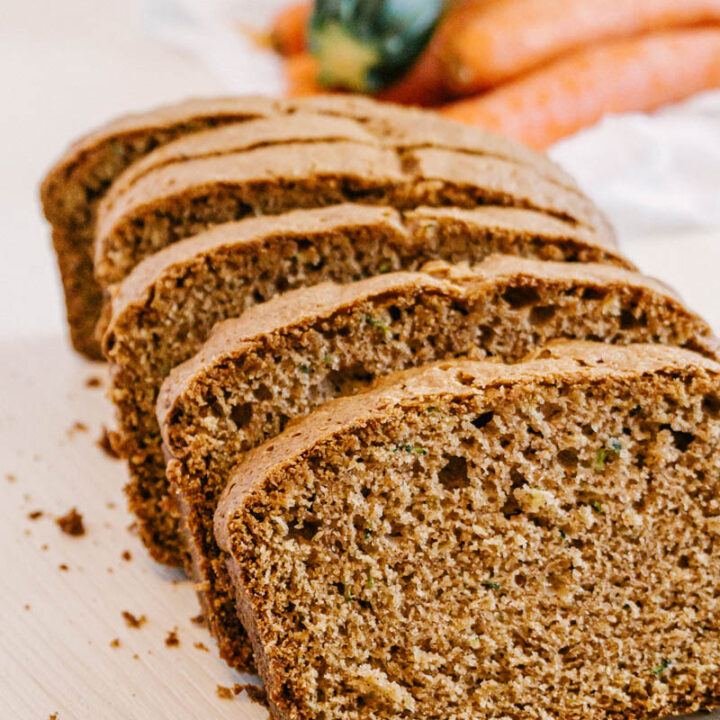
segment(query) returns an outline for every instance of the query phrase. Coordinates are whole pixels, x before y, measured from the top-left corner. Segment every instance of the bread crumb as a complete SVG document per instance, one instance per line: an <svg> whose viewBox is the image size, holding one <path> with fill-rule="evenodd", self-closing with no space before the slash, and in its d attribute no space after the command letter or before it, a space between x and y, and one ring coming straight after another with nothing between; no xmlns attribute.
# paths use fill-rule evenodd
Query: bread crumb
<svg viewBox="0 0 720 720"><path fill-rule="evenodd" d="M31 607L29 604L25 604L24 606L24 610L26 611L30 611Z"/></svg>
<svg viewBox="0 0 720 720"><path fill-rule="evenodd" d="M129 550L124 550L121 555L121 557L124 561L128 561L128 562L132 560L132 556Z"/></svg>
<svg viewBox="0 0 720 720"><path fill-rule="evenodd" d="M191 618L190 617L190 621L195 624L200 625L204 625L205 623L205 616L201 613Z"/></svg>
<svg viewBox="0 0 720 720"><path fill-rule="evenodd" d="M234 698L233 689L220 685L216 685L216 693L219 698L226 700L231 700Z"/></svg>
<svg viewBox="0 0 720 720"><path fill-rule="evenodd" d="M106 508L109 509L114 509L116 508L116 504L114 502L110 501L106 503Z"/></svg>
<svg viewBox="0 0 720 720"><path fill-rule="evenodd" d="M44 544L40 546L42 551L46 551L49 549L49 545L48 544Z"/></svg>
<svg viewBox="0 0 720 720"><path fill-rule="evenodd" d="M32 520L33 521L38 519L44 515L42 514L44 514L42 510L36 510L31 512L27 514L28 519Z"/></svg>
<svg viewBox="0 0 720 720"><path fill-rule="evenodd" d="M69 512L55 520L56 523L64 533L73 536L81 536L85 534L85 531L82 514L78 513L76 508L72 508Z"/></svg>
<svg viewBox="0 0 720 720"><path fill-rule="evenodd" d="M707 518L707 528L710 533L720 535L720 515L715 517L711 517Z"/></svg>
<svg viewBox="0 0 720 720"><path fill-rule="evenodd" d="M128 525L126 529L133 535L137 535L139 530L138 525L136 521L134 521Z"/></svg>
<svg viewBox="0 0 720 720"><path fill-rule="evenodd" d="M199 650L206 652L209 652L209 648L203 643L198 641L193 643L194 647Z"/></svg>
<svg viewBox="0 0 720 720"><path fill-rule="evenodd" d="M101 378L96 376L89 376L85 381L85 387L94 388L101 387L102 383Z"/></svg>
<svg viewBox="0 0 720 720"><path fill-rule="evenodd" d="M66 563L62 563L58 566L61 571L69 571L69 567Z"/></svg>
<svg viewBox="0 0 720 720"><path fill-rule="evenodd" d="M176 647L180 645L180 641L177 632L177 628L172 629L174 630L169 631L165 639L165 645L168 647Z"/></svg>
<svg viewBox="0 0 720 720"><path fill-rule="evenodd" d="M249 699L253 702L267 708L268 706L266 694L263 687L248 683L246 684L240 684L236 683L233 687L233 691L235 695L238 695L244 691L247 693Z"/></svg>
<svg viewBox="0 0 720 720"><path fill-rule="evenodd" d="M58 714L56 711L48 716L48 720L57 720L58 716Z"/></svg>
<svg viewBox="0 0 720 720"><path fill-rule="evenodd" d="M5 477L7 481L8 482L13 483L17 480L16 476L12 473L6 473Z"/></svg>
<svg viewBox="0 0 720 720"><path fill-rule="evenodd" d="M135 660L139 660L139 655L136 653L133 654L133 659Z"/></svg>
<svg viewBox="0 0 720 720"><path fill-rule="evenodd" d="M114 638L114 639L110 641L109 646L113 648L119 648L121 644L119 638Z"/></svg>
<svg viewBox="0 0 720 720"><path fill-rule="evenodd" d="M107 456L113 459L119 459L120 456L113 444L113 434L108 430L106 426L103 426L102 432L96 443Z"/></svg>
<svg viewBox="0 0 720 720"><path fill-rule="evenodd" d="M122 611L122 616L125 620L127 626L136 629L142 627L146 623L147 619L144 614L137 617L132 613L128 611Z"/></svg>
<svg viewBox="0 0 720 720"><path fill-rule="evenodd" d="M72 425L67 432L68 437L73 437L76 433L80 432L84 433L88 431L87 425L83 422L79 421L75 421Z"/></svg>

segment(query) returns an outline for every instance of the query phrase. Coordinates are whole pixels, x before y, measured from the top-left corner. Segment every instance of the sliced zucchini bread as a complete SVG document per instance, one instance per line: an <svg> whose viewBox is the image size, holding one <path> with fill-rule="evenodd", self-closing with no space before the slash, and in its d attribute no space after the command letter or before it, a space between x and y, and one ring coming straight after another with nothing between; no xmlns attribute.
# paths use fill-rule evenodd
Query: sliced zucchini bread
<svg viewBox="0 0 720 720"><path fill-rule="evenodd" d="M163 384L156 407L167 463L167 478L181 514L192 562L189 570L197 581L204 612L224 658L232 665L245 668L250 648L236 614L224 557L214 541L212 522L217 500L240 454L281 432L287 423L332 398L362 390L376 378L393 371L460 356L490 357L507 362L518 361L528 352L554 338L596 339L614 343L653 342L689 348L715 358L716 342L706 324L660 284L632 272L598 264L545 262L495 255L472 269L433 262L424 272L397 272L344 285L326 284L289 292L247 310L240 318L218 324L199 353L173 370ZM163 497L169 490L158 475L155 494Z"/></svg>
<svg viewBox="0 0 720 720"><path fill-rule="evenodd" d="M327 281L346 282L399 269L417 269L430 259L478 262L495 251L544 259L601 262L629 268L631 264L591 232L537 212L508 208L455 209L451 208L424 208L402 215L390 208L352 204L312 210L299 210L280 216L255 218L224 224L170 246L147 258L114 290L111 315L104 341L105 358L114 365L111 397L118 409L120 452L128 459L131 478L128 491L131 509L138 515L142 539L158 561L181 565L184 545L177 532L177 516L167 504L167 488L155 409L158 388L170 369L196 352L216 322L240 315L246 308L286 290Z"/></svg>
<svg viewBox="0 0 720 720"><path fill-rule="evenodd" d="M607 720L623 717L647 720L720 706L720 475L720 365L693 352L656 345L626 347L570 342L553 348L538 359L514 365L456 360L402 373L370 392L333 401L247 455L236 469L216 514L216 537L227 558L240 614L252 640L274 720L507 719Z"/></svg>
<svg viewBox="0 0 720 720"><path fill-rule="evenodd" d="M76 349L97 360L101 354L93 333L102 302L101 289L94 277L92 247L98 205L112 184L124 170L149 153L155 158L140 165L139 172L190 157L227 153L233 142L223 144L224 134L186 145L184 139L209 128L256 119L279 117L310 111L325 116L329 123L332 117L352 117L376 136L386 138L397 147L447 147L463 152L482 154L536 167L542 174L571 189L576 189L574 182L550 160L520 145L491 134L438 119L430 113L377 103L363 98L329 96L289 101L258 97L196 99L121 118L92 132L72 145L46 176L40 190L44 212L52 227L52 234L64 289L72 342ZM282 138L271 134L264 140L255 132L255 143L239 143L238 149L302 140L293 137L290 128ZM124 183L137 176L130 173Z"/></svg>

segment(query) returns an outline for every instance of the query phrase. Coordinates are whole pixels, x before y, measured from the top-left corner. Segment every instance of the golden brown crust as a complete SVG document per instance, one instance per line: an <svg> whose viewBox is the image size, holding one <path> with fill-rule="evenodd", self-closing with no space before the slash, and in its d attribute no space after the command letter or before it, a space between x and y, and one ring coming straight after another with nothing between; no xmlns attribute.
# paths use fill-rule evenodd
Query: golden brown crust
<svg viewBox="0 0 720 720"><path fill-rule="evenodd" d="M363 122L374 132L384 137L395 146L402 149L428 147L435 147L491 156L535 167L546 177L569 189L579 190L575 180L547 156L533 151L500 135L445 119L431 111L385 103L379 103L364 96L319 95L311 97L285 101L288 108L351 117Z"/></svg>
<svg viewBox="0 0 720 720"><path fill-rule="evenodd" d="M349 118L308 114L296 115L291 123L286 116L274 116L250 122L237 123L184 136L159 148L132 165L117 178L103 201L103 214L126 191L143 176L152 171L175 162L212 157L277 145L310 142L336 142L347 141L379 146L379 139Z"/></svg>
<svg viewBox="0 0 720 720"><path fill-rule="evenodd" d="M358 395L331 400L301 420L294 422L292 428L245 454L228 483L216 511L215 535L221 550L231 552L229 528L231 518L247 497L272 474L280 473L314 447L341 433L347 433L380 417L391 408L414 406L421 403L430 404L433 397L465 397L478 394L489 388L503 386L581 382L598 378L635 377L644 374L692 373L701 369L716 377L720 376L720 364L693 352L673 347L643 344L627 346L616 346L592 342L558 340L539 352L538 358L514 365L468 360L443 361L389 375L377 382L373 389Z"/></svg>
<svg viewBox="0 0 720 720"><path fill-rule="evenodd" d="M89 152L105 144L127 136L171 128L194 119L227 117L233 119L264 117L277 111L277 102L261 95L240 97L194 98L177 103L170 104L148 111L129 114L112 120L73 142L46 175L41 186L41 198L46 216L51 223L59 223L65 221L57 204L57 194L62 192L62 184L84 160Z"/></svg>

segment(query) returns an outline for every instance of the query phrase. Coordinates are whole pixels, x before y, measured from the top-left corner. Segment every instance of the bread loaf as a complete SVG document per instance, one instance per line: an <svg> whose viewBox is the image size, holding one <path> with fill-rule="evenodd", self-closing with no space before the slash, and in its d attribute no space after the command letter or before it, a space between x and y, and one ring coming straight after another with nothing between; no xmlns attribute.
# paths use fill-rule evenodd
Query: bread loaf
<svg viewBox="0 0 720 720"><path fill-rule="evenodd" d="M486 362L452 361L399 374L371 392L333 401L245 456L235 471L216 515L216 537L228 559L239 611L250 635L274 720L316 720L489 718L583 720L668 717L720 705L720 609L717 578L720 574L720 365L679 348L564 343L538 359L512 366Z"/></svg>

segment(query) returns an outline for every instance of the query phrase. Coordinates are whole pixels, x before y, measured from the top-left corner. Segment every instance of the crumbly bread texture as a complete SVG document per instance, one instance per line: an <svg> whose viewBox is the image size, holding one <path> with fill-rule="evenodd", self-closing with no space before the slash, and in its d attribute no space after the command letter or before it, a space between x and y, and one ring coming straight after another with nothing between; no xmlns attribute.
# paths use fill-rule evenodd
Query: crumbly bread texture
<svg viewBox="0 0 720 720"><path fill-rule="evenodd" d="M93 333L101 307L101 289L93 277L92 250L97 206L115 179L136 161L154 150L170 144L172 150L158 150L149 167L188 157L222 153L222 147L209 148L205 141L188 145L177 139L223 125L311 111L329 118L347 116L369 126L376 135L393 139L397 146L443 146L466 152L483 154L536 167L542 174L571 189L576 188L574 181L549 159L517 144L489 133L444 121L425 111L398 108L361 98L322 97L289 101L251 96L247 97L195 99L118 119L92 132L72 145L45 177L40 192L44 212L52 227L52 235L64 288L72 342L76 350L98 360L101 354ZM266 143L283 142L282 138L272 138L272 132Z"/></svg>
<svg viewBox="0 0 720 720"><path fill-rule="evenodd" d="M688 351L658 346L616 347L590 343L562 343L542 358L512 366L486 362L452 361L396 375L369 393L332 401L243 458L216 513L216 539L228 556L239 612L250 635L274 720L319 720L488 718L582 720L659 718L720 705L720 481L720 365Z"/></svg>
<svg viewBox="0 0 720 720"><path fill-rule="evenodd" d="M285 293L215 327L208 341L194 357L175 368L164 382L156 405L167 461L167 478L181 511L192 565L188 570L198 583L206 617L225 660L243 668L250 649L235 610L230 579L213 535L213 514L232 467L243 453L282 431L288 421L306 414L329 399L363 390L375 379L390 372L458 356L490 357L505 361L517 361L529 351L554 338L601 339L611 343L654 342L693 348L715 358L715 341L708 326L662 286L637 274L603 265L544 262L495 255L471 270L438 262L419 273L393 273L345 285L325 284Z"/></svg>
<svg viewBox="0 0 720 720"><path fill-rule="evenodd" d="M144 260L113 292L112 314L104 341L105 356L115 366L111 396L117 407L122 450L129 463L131 480L128 489L130 507L140 520L141 536L155 558L171 564L181 563L183 545L177 533L177 517L167 506L164 466L154 408L158 388L172 367L190 357L202 344L213 325L281 292L329 280L345 282L397 269L417 269L429 259L478 262L494 251L541 258L605 262L629 267L629 263L589 232L538 213L514 209L482 208L474 210L420 209L403 218L393 209L375 206L343 205L320 209L295 211L282 216L254 218L220 226L168 247Z"/></svg>

